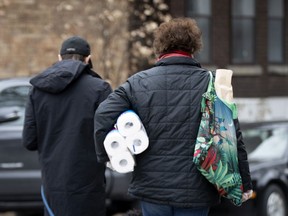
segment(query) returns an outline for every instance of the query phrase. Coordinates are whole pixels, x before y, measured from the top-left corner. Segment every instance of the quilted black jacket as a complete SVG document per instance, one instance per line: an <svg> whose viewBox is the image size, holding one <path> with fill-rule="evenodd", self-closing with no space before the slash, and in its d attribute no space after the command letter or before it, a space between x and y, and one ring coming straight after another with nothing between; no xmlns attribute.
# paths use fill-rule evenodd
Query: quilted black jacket
<svg viewBox="0 0 288 216"><path fill-rule="evenodd" d="M202 176L193 163L193 155L195 142L201 118L200 107L201 95L206 91L209 80L209 73L198 64L194 59L187 57L169 57L158 61L154 67L148 70L140 72L132 76L121 86L112 93L105 101L100 104L95 116L95 129L96 149L97 157L100 162L106 162L108 158L103 146L103 141L106 135L113 127L118 116L124 111L131 109L137 113L146 129L149 139L149 148L142 153L136 156L136 164L129 190L129 194L140 199L155 203L172 205L178 207L197 207L212 206L219 203L219 197L214 187ZM245 167L243 173L249 173L248 167ZM243 157L245 161L246 152L244 147Z"/></svg>

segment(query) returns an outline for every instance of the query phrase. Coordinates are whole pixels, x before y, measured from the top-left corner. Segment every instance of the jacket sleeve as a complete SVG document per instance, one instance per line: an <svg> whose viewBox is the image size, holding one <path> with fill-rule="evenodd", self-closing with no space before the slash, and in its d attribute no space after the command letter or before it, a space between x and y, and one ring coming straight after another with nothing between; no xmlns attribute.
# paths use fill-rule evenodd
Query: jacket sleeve
<svg viewBox="0 0 288 216"><path fill-rule="evenodd" d="M23 129L22 140L23 146L27 149L32 151L38 149L37 140L37 131L35 118L32 100L31 97L31 92L33 91L30 91L26 106L25 115L24 125Z"/></svg>
<svg viewBox="0 0 288 216"><path fill-rule="evenodd" d="M109 84L106 82L105 81L104 88L105 88L100 96L98 103L100 104L101 103L106 99L109 95L110 94L112 93L112 89L110 85L111 84Z"/></svg>
<svg viewBox="0 0 288 216"><path fill-rule="evenodd" d="M109 95L108 98L101 103L95 113L94 120L94 132L95 146L98 162L104 163L110 160L105 150L103 143L107 134L112 130L116 122L119 115L123 112L131 108L131 104L128 97L128 91L130 87L130 83L126 82Z"/></svg>
<svg viewBox="0 0 288 216"><path fill-rule="evenodd" d="M242 178L243 187L243 191L245 192L252 189L252 183L250 173L249 166L246 149L243 140L242 133L240 128L240 124L237 118L234 122L236 131L237 141L237 148L238 154L239 168L240 174Z"/></svg>

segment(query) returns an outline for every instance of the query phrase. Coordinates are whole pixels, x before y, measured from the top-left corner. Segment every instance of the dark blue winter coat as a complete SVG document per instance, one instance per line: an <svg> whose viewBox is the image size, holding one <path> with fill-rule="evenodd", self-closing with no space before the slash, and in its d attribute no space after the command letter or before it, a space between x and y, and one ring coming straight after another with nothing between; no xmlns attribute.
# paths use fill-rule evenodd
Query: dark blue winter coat
<svg viewBox="0 0 288 216"><path fill-rule="evenodd" d="M30 80L33 87L30 93L27 105L25 119L23 135L23 144L28 150L38 150L42 172L42 176L45 195L49 205L55 215L64 216L86 216L105 215L105 165L97 162L93 134L93 119L95 111L99 105L108 95L111 91L110 85L90 70L89 66L79 61L71 60L64 60L57 63Z"/></svg>

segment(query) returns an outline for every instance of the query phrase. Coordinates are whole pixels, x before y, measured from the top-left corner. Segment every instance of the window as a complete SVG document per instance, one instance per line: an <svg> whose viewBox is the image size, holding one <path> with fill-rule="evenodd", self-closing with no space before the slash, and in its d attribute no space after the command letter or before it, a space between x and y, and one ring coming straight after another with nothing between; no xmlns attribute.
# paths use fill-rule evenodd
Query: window
<svg viewBox="0 0 288 216"><path fill-rule="evenodd" d="M16 85L10 84L12 85L4 89L1 89L0 94L0 120L3 121L3 117L1 115L5 116L4 119L8 117L6 116L11 114L16 113L19 118L13 119L13 121L1 122L1 125L23 125L24 119L25 107L28 96L29 90L30 90L30 86L27 82L27 85Z"/></svg>
<svg viewBox="0 0 288 216"><path fill-rule="evenodd" d="M30 86L28 85L19 86L21 85L17 86L12 86L5 89L0 92L0 107L11 106L16 106L25 107L27 98L30 88Z"/></svg>
<svg viewBox="0 0 288 216"><path fill-rule="evenodd" d="M246 142L246 148L249 158L249 160L254 161L266 161L278 159L278 160L284 157L287 151L288 147L288 140L287 127L279 125L279 126L271 128L263 127L259 127L247 129L242 131Z"/></svg>
<svg viewBox="0 0 288 216"><path fill-rule="evenodd" d="M187 0L187 15L192 18L196 20L198 25L202 32L202 37L203 47L199 54L196 55L196 59L197 59L201 62L205 63L209 63L211 59L210 55L211 53L210 33L211 13L211 0Z"/></svg>
<svg viewBox="0 0 288 216"><path fill-rule="evenodd" d="M283 38L284 32L283 26L284 28L284 15L283 10L284 6L283 4L283 0L268 0L268 62L273 63L280 63L284 61L284 42Z"/></svg>
<svg viewBox="0 0 288 216"><path fill-rule="evenodd" d="M255 59L255 32L254 28L255 12L255 0L233 0L232 3L232 63L253 63Z"/></svg>

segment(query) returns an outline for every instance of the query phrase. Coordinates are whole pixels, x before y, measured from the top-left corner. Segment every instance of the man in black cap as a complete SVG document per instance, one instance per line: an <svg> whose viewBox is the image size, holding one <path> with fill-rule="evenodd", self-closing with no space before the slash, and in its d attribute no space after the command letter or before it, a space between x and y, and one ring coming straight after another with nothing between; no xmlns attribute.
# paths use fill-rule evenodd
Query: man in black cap
<svg viewBox="0 0 288 216"><path fill-rule="evenodd" d="M91 70L92 64L90 58L90 47L86 40L77 36L73 36L64 41L61 48L58 62L30 80L32 87L27 104L23 134L23 145L29 150L37 150L39 154L39 158L42 171L42 196L45 206L45 216L51 215L68 216L93 216L97 215L101 216L105 216L105 165L97 163L93 134L93 119L95 111L99 105L112 91L110 85L101 79L95 72Z"/></svg>

